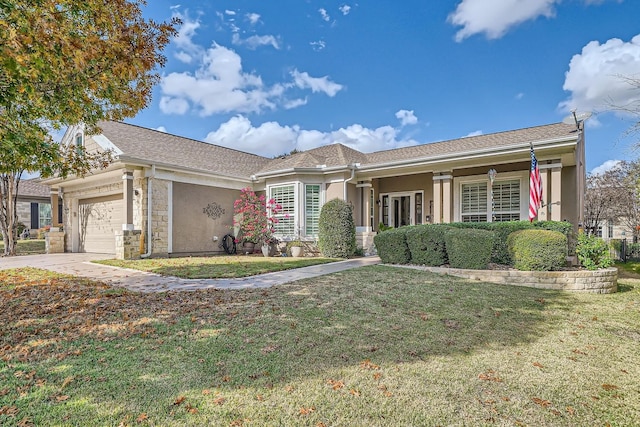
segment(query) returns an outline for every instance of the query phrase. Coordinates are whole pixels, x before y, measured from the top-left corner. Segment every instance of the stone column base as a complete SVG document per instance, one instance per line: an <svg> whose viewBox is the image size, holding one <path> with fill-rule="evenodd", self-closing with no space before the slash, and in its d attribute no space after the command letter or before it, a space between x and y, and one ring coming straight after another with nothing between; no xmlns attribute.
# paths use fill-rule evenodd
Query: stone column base
<svg viewBox="0 0 640 427"><path fill-rule="evenodd" d="M47 254L60 253L64 253L64 239L65 233L62 231L50 231L45 233L45 251Z"/></svg>
<svg viewBox="0 0 640 427"><path fill-rule="evenodd" d="M116 230L115 233L116 258L118 259L125 260L140 259L140 244L141 230Z"/></svg>

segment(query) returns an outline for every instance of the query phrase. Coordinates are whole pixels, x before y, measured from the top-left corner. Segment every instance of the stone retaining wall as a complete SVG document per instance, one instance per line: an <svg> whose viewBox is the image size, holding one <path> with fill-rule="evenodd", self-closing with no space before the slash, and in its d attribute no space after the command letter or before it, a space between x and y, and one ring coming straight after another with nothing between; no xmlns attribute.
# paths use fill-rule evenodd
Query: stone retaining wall
<svg viewBox="0 0 640 427"><path fill-rule="evenodd" d="M614 267L592 271L588 270L568 271L530 271L508 270L481 270L459 269L440 267L416 266L402 266L411 268L475 280L494 283L554 290L562 290L579 292L602 293L613 293L617 291L617 282L618 270Z"/></svg>

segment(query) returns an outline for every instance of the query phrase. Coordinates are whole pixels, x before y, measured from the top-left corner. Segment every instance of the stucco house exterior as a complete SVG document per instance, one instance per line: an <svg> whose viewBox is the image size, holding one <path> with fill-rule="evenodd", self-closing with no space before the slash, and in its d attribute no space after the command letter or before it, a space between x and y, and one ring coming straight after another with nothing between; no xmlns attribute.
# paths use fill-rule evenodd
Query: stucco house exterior
<svg viewBox="0 0 640 427"><path fill-rule="evenodd" d="M559 123L365 154L341 144L333 144L279 158L271 159L120 122L104 122L101 135L85 135L81 126L69 127L62 143L83 144L87 150L113 150L114 161L108 168L84 177L52 178L45 181L54 194L62 197L66 251L109 253L125 257L220 253L219 239L232 230L234 201L243 187L250 187L276 199L283 207L277 229L278 236L285 240L299 236L310 239L317 237L320 208L325 202L334 198L344 199L353 206L359 245L369 251L379 224L394 227L413 224L465 221L496 221L528 219L530 146L534 146L542 177L544 206L538 212L539 220L567 220L577 226L582 220L585 173L584 132L571 125ZM498 173L491 187L487 171L494 168Z"/></svg>

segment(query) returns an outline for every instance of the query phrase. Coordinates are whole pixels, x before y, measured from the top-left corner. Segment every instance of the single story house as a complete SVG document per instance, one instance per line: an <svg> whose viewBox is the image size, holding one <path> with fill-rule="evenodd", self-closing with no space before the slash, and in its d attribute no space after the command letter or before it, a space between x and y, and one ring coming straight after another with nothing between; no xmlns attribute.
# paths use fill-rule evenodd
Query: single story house
<svg viewBox="0 0 640 427"><path fill-rule="evenodd" d="M282 239L317 238L320 209L326 201L336 198L347 200L353 207L359 245L367 251L372 248L373 238L380 224L393 227L415 224L466 221L498 221L528 219L530 146L534 146L541 173L544 205L537 214L540 220L568 220L576 226L582 221L585 180L585 161L584 132L573 125L558 123L364 154L341 144L333 144L274 159L119 122L103 122L100 135L85 135L82 126L69 127L62 142L84 145L87 150L113 150L114 163L85 177L52 178L44 181L63 201L66 251L112 253L119 257L154 256L215 253L223 251L218 243L224 235L232 231L234 201L245 186L277 200L283 206L276 234ZM492 185L488 173L491 168L497 172Z"/></svg>
<svg viewBox="0 0 640 427"><path fill-rule="evenodd" d="M52 213L54 208L58 213L60 219L61 215L62 206L58 197L57 191L54 191L53 196L49 187L40 183L38 179L27 179L20 181L18 188L16 212L18 217L18 222L22 223L26 228L34 231L44 227L53 225L54 221ZM62 223L58 218L55 225ZM52 203L55 205L52 209Z"/></svg>

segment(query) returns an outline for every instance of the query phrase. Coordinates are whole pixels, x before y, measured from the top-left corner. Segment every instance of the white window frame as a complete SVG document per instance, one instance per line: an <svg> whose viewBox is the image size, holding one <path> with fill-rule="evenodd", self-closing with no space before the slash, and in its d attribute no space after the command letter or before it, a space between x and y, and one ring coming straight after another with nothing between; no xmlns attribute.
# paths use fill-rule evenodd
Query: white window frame
<svg viewBox="0 0 640 427"><path fill-rule="evenodd" d="M479 175L456 177L454 179L454 222L462 222L462 188L463 184L470 184L484 182L487 184L487 221L492 222L491 213L492 209L491 205L490 184L488 176L486 175ZM520 205L519 210L520 220L528 218L528 204L529 196L528 191L529 187L528 182L528 170L524 171L504 172L498 173L495 182L510 181L519 181L520 199Z"/></svg>
<svg viewBox="0 0 640 427"><path fill-rule="evenodd" d="M275 235L277 238L282 239L292 238L296 231L296 224L298 223L299 213L299 187L298 182L287 182L267 186L266 193L267 200L273 199L272 192L275 189L285 187L293 187L293 206L294 210L293 215L293 229L291 235L287 234L283 234L276 232Z"/></svg>
<svg viewBox="0 0 640 427"><path fill-rule="evenodd" d="M403 197L410 197L410 225L416 225L415 211L416 213L415 204L415 194L422 194L422 223L425 223L424 206L425 201L424 190L416 190L414 191L384 193L379 193L379 200L381 201L379 209L379 214L380 222L383 222L384 212L384 203L381 202L385 196L388 196L389 203L387 207L388 211L388 226L395 227L397 219L394 217L393 206L393 199Z"/></svg>
<svg viewBox="0 0 640 427"><path fill-rule="evenodd" d="M307 186L319 186L319 209L321 210L325 202L326 192L326 183L315 181L304 182L300 181L289 181L280 183L267 185L266 190L267 199L272 199L272 190L276 188L293 186L294 194L293 232L289 234L276 233L275 235L278 239L285 240L291 240L299 238L306 239L315 239L318 235L307 235L306 202L306 190Z"/></svg>
<svg viewBox="0 0 640 427"><path fill-rule="evenodd" d="M302 213L304 213L302 220L300 221L301 225L300 230L301 237L317 238L318 234L308 233L307 226L308 226L307 209L307 187L312 186L317 186L319 191L318 198L318 228L319 226L319 218L320 212L322 208L324 199L324 187L322 183L306 182L308 183L301 183L303 189L304 199L305 200L301 200L302 204Z"/></svg>

